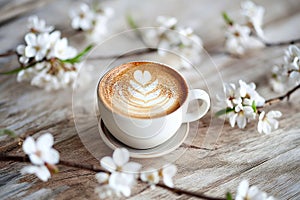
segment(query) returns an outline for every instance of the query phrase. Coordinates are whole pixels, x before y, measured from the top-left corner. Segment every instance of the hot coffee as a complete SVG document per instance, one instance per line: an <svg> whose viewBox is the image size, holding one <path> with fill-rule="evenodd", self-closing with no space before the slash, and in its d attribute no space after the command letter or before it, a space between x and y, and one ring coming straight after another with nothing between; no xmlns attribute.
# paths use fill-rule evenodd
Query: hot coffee
<svg viewBox="0 0 300 200"><path fill-rule="evenodd" d="M187 98L188 90L186 83L178 72L162 64L151 62L130 62L113 69L103 76L99 83L98 94L101 100L108 109L115 113L135 118L147 119L148 118L155 118L170 114L179 108Z"/></svg>

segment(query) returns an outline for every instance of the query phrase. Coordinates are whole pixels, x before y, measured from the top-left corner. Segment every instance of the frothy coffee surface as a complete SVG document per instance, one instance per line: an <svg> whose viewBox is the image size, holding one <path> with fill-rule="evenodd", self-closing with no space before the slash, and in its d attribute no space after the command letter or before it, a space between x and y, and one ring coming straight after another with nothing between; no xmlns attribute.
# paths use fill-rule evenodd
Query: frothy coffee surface
<svg viewBox="0 0 300 200"><path fill-rule="evenodd" d="M111 70L101 79L98 90L100 98L107 108L116 113L136 118L153 118L162 116L171 113L181 106L187 97L188 89L186 84L182 77L174 70L161 64L149 62L133 62L124 64Z"/></svg>

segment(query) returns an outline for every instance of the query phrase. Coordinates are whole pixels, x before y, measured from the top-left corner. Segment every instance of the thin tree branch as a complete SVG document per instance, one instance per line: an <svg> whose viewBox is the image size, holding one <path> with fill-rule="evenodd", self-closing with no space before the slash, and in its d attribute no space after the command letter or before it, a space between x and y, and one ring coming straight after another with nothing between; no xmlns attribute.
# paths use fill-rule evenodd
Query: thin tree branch
<svg viewBox="0 0 300 200"><path fill-rule="evenodd" d="M161 188L165 189L176 194L182 195L180 194L182 194L207 200L227 200L224 198L212 197L202 194L203 193L194 192L178 188L171 188L166 185L162 183L158 183L157 186ZM100 172L111 173L101 168L91 164L84 164L71 161L61 160L60 160L58 164L59 165L60 165L77 168L80 169L87 170L95 172ZM0 154L0 161L7 161L26 162L30 162L28 156L18 156L3 154L4 153ZM140 179L137 180L141 181Z"/></svg>
<svg viewBox="0 0 300 200"><path fill-rule="evenodd" d="M227 200L224 198L212 197L204 195L205 194L190 191L181 189L179 188L171 188L162 183L158 183L156 186L163 188L172 192L180 195L183 194L190 196L197 197L201 199L212 200Z"/></svg>
<svg viewBox="0 0 300 200"><path fill-rule="evenodd" d="M298 43L300 43L300 38L298 39L297 39L289 41L285 41L276 43L272 43L264 42L267 47L277 46L290 45Z"/></svg>
<svg viewBox="0 0 300 200"><path fill-rule="evenodd" d="M282 101L283 101L286 97L288 101L291 95L292 94L297 90L300 88L300 84L298 85L289 91L285 94L281 96L267 100L264 105L264 106L273 105L271 104L276 103Z"/></svg>
<svg viewBox="0 0 300 200"><path fill-rule="evenodd" d="M116 55L100 56L98 56L87 58L89 60L95 60L106 59L121 58L133 56L146 54L155 52L156 51L158 50L155 48L146 48L144 49L140 49L132 52L124 53L126 54Z"/></svg>
<svg viewBox="0 0 300 200"><path fill-rule="evenodd" d="M16 51L12 49L10 50L9 50L5 52L0 54L0 57L6 57L14 55L16 55Z"/></svg>

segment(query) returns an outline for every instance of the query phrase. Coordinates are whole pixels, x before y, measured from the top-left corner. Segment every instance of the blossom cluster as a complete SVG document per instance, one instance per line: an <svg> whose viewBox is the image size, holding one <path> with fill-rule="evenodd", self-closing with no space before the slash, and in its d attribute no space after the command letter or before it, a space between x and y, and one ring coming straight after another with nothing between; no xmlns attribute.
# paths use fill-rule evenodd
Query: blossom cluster
<svg viewBox="0 0 300 200"><path fill-rule="evenodd" d="M265 111L258 110L263 107L265 103L265 99L256 91L256 85L253 83L248 84L240 79L238 87L232 83L229 84L225 83L224 88L225 98L219 99L224 103L226 108L218 112L217 115L226 114L226 118L228 118L231 126L234 127L236 123L238 127L242 129L246 127L247 123L257 118L258 114L259 114L258 120L259 119L257 128L260 133L268 134L272 131L278 128L279 125L277 120L275 119L281 116L281 111L269 111L266 115Z"/></svg>
<svg viewBox="0 0 300 200"><path fill-rule="evenodd" d="M266 45L261 41L265 38L264 33L262 29L263 18L265 10L262 6L257 5L251 1L242 1L241 4L241 15L243 16L244 20L243 24L237 23L230 19L228 15L224 12L223 16L227 24L227 29L225 33L226 40L225 45L226 50L231 54L236 55L243 55L247 50L261 48Z"/></svg>
<svg viewBox="0 0 300 200"><path fill-rule="evenodd" d="M55 90L72 86L77 75L79 65L67 62L69 60L76 57L77 53L76 49L68 44L67 38L61 38L61 31L54 30L54 26L47 26L45 20L40 19L36 16L31 16L28 20L28 27L29 31L24 38L26 43L17 46L16 50L19 57L19 61L22 67L17 76L17 82L28 81L32 85L44 88L48 91L51 90Z"/></svg>
<svg viewBox="0 0 300 200"><path fill-rule="evenodd" d="M190 67L194 64L199 63L201 59L202 45L202 41L200 37L196 35L191 27L183 27L177 26L178 22L176 18L172 17L162 16L158 16L156 20L158 28L147 31L144 35L145 41L149 44L154 45L158 48L158 52L160 56L165 56L168 50L177 54L181 57L180 60L181 61L180 66L174 66L177 67Z"/></svg>
<svg viewBox="0 0 300 200"><path fill-rule="evenodd" d="M27 137L22 146L24 152L28 155L30 160L33 165L23 167L21 171L22 174L34 174L40 179L43 181L47 181L51 176L51 173L55 173L59 171L55 165L59 162L59 152L53 148L52 148L54 141L53 137L50 133L46 133L41 136L35 141L32 137Z"/></svg>
<svg viewBox="0 0 300 200"><path fill-rule="evenodd" d="M92 42L98 42L102 40L103 38L107 33L107 25L108 19L112 17L114 13L113 9L111 8L93 8L88 5L89 4L83 3L79 3L81 4L78 4L70 10L71 24L73 29L80 30L84 31L85 32L88 39Z"/></svg>
<svg viewBox="0 0 300 200"><path fill-rule="evenodd" d="M244 199L251 200L275 200L275 198L271 196L268 196L265 192L260 190L257 186L249 186L249 182L246 180L242 180L244 181L241 181L238 187L237 193L235 199L236 200L246 200Z"/></svg>
<svg viewBox="0 0 300 200"><path fill-rule="evenodd" d="M140 180L144 181L149 183L152 187L159 182L161 177L163 181L168 187L173 187L173 183L172 178L175 174L177 170L175 165L171 165L165 166L161 169L157 171L156 169L147 170L147 172L139 173L142 167L139 163L133 162L129 162L129 158L130 158L128 150L124 148L117 148L113 153L112 157L107 156L101 159L100 163L103 168L107 170L110 173L103 172L97 173L95 176L98 181L100 186L96 188L96 192L99 196L100 199L106 198L112 196L122 196L129 197L131 194L131 187L135 184L140 173Z"/></svg>
<svg viewBox="0 0 300 200"><path fill-rule="evenodd" d="M272 88L275 92L281 93L285 91L290 87L300 84L300 49L295 45L291 45L285 50L285 54L283 58L284 60L283 64L281 66L275 65L272 70L272 77L270 81Z"/></svg>

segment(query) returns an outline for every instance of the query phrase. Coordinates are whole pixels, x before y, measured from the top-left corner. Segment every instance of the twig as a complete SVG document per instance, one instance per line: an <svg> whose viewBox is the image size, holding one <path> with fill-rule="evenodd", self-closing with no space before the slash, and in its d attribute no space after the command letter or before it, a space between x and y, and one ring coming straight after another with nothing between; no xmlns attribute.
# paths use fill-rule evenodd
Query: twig
<svg viewBox="0 0 300 200"><path fill-rule="evenodd" d="M146 48L144 49L140 49L132 52L124 53L126 54L116 55L100 56L93 57L89 58L86 59L90 60L93 60L106 59L121 58L133 56L146 54L151 53L157 51L157 49L155 48Z"/></svg>
<svg viewBox="0 0 300 200"><path fill-rule="evenodd" d="M267 47L277 46L290 45L297 43L300 43L300 38L298 39L297 39L289 41L285 41L276 43L272 43L264 42Z"/></svg>
<svg viewBox="0 0 300 200"><path fill-rule="evenodd" d="M224 198L220 198L207 196L201 193L194 192L178 188L171 188L166 185L162 183L158 183L157 186L161 188L165 189L169 191L180 195L183 194L190 196L196 197L207 200L227 200ZM101 168L91 164L87 164L77 163L72 161L60 160L58 164L59 165L60 165L77 168L80 169L87 170L95 172L102 172L109 173ZM0 153L0 161L7 161L26 162L30 162L28 156L19 156L7 155L2 153L1 155ZM140 179L137 180L141 181Z"/></svg>
<svg viewBox="0 0 300 200"><path fill-rule="evenodd" d="M178 188L171 188L162 183L158 183L157 186L163 188L172 192L180 195L181 194L189 195L190 196L197 197L202 199L211 200L225 200L225 198L212 197L204 195L205 194L189 191Z"/></svg>
<svg viewBox="0 0 300 200"><path fill-rule="evenodd" d="M281 96L267 100L264 105L264 106L273 105L271 104L276 103L281 101L285 99L286 97L288 101L290 97L292 93L293 93L300 88L300 84L298 85L289 91L285 94Z"/></svg>
<svg viewBox="0 0 300 200"><path fill-rule="evenodd" d="M12 48L11 50L9 50L5 52L0 54L0 57L6 57L14 55L16 55L16 50L15 52Z"/></svg>

